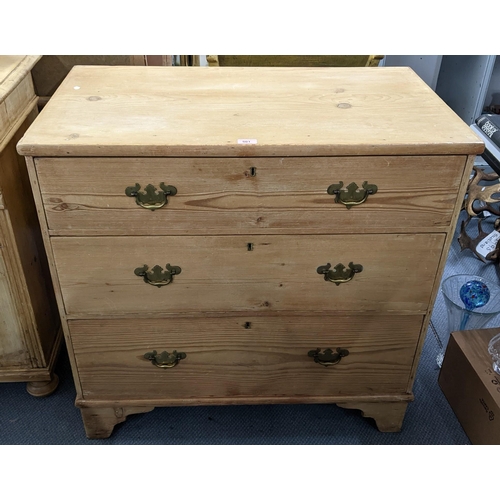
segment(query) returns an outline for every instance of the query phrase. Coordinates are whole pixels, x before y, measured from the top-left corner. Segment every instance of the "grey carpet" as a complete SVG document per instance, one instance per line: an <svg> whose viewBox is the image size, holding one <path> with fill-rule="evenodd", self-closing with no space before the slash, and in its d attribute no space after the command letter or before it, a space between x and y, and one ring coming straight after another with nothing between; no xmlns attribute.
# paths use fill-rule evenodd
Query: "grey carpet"
<svg viewBox="0 0 500 500"><path fill-rule="evenodd" d="M184 445L371 445L465 445L470 443L439 387L437 381L439 369L436 363L438 344L430 328L424 346L414 386L415 401L409 404L401 433L382 433L377 430L372 419L362 418L359 411L343 409L333 405L281 405L157 408L150 413L129 416L125 423L117 425L111 437L105 440L88 440L85 435L79 410L74 407L75 392L66 351L62 352L56 370L60 378L60 384L56 392L47 398L37 399L27 394L24 383L0 383L0 445L139 445L165 444ZM483 264L468 251L460 252L457 241L458 227L443 276L462 273L477 274L498 281L496 270L492 264ZM446 316L442 297L439 293L433 315L433 321L440 336L445 338ZM487 327L500 326L499 319L495 318Z"/></svg>

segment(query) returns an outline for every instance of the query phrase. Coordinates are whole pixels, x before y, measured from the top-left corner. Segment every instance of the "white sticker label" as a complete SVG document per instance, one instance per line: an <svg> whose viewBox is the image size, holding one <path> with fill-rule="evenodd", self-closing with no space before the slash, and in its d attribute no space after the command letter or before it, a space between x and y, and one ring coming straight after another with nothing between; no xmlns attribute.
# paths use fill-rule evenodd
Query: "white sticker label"
<svg viewBox="0 0 500 500"><path fill-rule="evenodd" d="M495 230L478 243L476 250L481 256L486 257L486 255L495 249L497 243L500 238L500 232Z"/></svg>
<svg viewBox="0 0 500 500"><path fill-rule="evenodd" d="M257 140L255 139L238 139L237 143L240 144L257 144Z"/></svg>

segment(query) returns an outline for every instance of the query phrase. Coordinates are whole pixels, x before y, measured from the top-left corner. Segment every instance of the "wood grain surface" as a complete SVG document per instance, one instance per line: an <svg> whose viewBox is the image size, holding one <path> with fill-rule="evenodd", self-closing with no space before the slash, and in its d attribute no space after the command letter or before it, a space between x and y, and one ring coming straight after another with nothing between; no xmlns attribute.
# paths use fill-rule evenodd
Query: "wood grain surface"
<svg viewBox="0 0 500 500"><path fill-rule="evenodd" d="M485 146L461 119L409 68L384 67L375 68L137 67L75 66L54 94L40 118L18 145L19 153L31 156L278 156L452 154L481 153Z"/></svg>
<svg viewBox="0 0 500 500"><path fill-rule="evenodd" d="M49 229L53 235L93 234L98 235L136 234L240 234L383 232L444 232L450 224L466 156L427 156L407 157L366 157L268 158L41 158L36 160L37 174L43 197ZM125 188L139 184L142 190L150 183L159 190L160 182L176 186L177 194L168 198L168 204L154 212L140 207L133 198L125 196ZM379 189L361 205L348 209L327 192L329 185L344 182L343 191L353 181L360 189L365 181Z"/></svg>
<svg viewBox="0 0 500 500"><path fill-rule="evenodd" d="M0 55L0 102L6 101L9 96L19 85L30 72L41 56L17 55Z"/></svg>
<svg viewBox="0 0 500 500"><path fill-rule="evenodd" d="M31 193L30 183L24 158L18 155L15 148L16 142L20 139L37 115L37 110L33 109L19 127L7 145L0 153L0 183L6 208L6 215L8 222L5 238L0 243L11 248L12 258L8 268L9 278L19 290L19 304L16 315L23 318L23 335L27 337L26 343L30 346L30 365L41 367L47 366L56 341L60 323L57 311L56 302L51 281L35 205Z"/></svg>
<svg viewBox="0 0 500 500"><path fill-rule="evenodd" d="M360 409L384 431L399 431L411 392L421 350L474 157L483 151L483 143L410 68L164 68L74 67L17 148L26 155L77 390L77 399L89 437L104 437L129 414L156 406L209 404L332 403ZM151 184L158 188L161 181L178 189L163 208L153 211L143 209L124 193L128 186ZM326 192L331 183L377 184L378 192L349 211ZM169 285L157 288L133 272L137 268L169 265L183 269ZM364 266L351 281L337 286L316 271L319 266L351 263ZM147 351L175 350L188 354L174 369L160 369L143 357ZM307 353L312 349L347 348L350 354L333 367L319 366Z"/></svg>
<svg viewBox="0 0 500 500"><path fill-rule="evenodd" d="M51 241L67 315L149 314L226 311L368 311L426 312L444 239L442 234L391 235L355 235L294 237L290 236L143 237L53 237ZM160 288L145 283L143 278L135 275L133 270L144 265L165 267L167 263L181 267L182 272L170 284ZM338 286L325 280L323 275L317 273L317 268L331 262L332 268L341 262L345 267L351 262L364 266L363 271L355 275L353 280Z"/></svg>
<svg viewBox="0 0 500 500"><path fill-rule="evenodd" d="M32 388L34 383L44 385L44 381L50 380L61 339L54 295L52 291L36 210L32 195L24 158L17 154L16 145L36 117L36 98L30 71L40 56L0 56L0 286L0 381L26 381Z"/></svg>
<svg viewBox="0 0 500 500"><path fill-rule="evenodd" d="M17 312L21 309L22 299L16 287L15 277L11 274L12 268L19 269L18 257L13 247L9 244L8 239L13 237L10 228L9 222L5 210L0 210L0 302L1 306L0 323L0 368L13 367L32 366L29 356L29 351L24 332L28 326L24 317Z"/></svg>
<svg viewBox="0 0 500 500"><path fill-rule="evenodd" d="M176 399L231 397L237 402L238 397L258 396L262 398L292 396L305 399L316 396L331 396L374 395L406 392L412 359L422 321L422 316L357 315L353 316L338 315L257 317L232 318L225 316L201 319L175 318L167 319L93 320L69 322L77 366L85 398L92 400L105 399L133 400L163 399L165 405ZM342 347L350 352L337 365L326 367L314 362L307 352L318 349ZM176 350L187 354L174 368L164 369L154 366L143 354L154 349L159 352Z"/></svg>
<svg viewBox="0 0 500 500"><path fill-rule="evenodd" d="M0 55L0 149L3 149L12 136L23 122L29 112L34 106L36 99L32 77L30 71L34 64L39 58L39 56L4 56Z"/></svg>

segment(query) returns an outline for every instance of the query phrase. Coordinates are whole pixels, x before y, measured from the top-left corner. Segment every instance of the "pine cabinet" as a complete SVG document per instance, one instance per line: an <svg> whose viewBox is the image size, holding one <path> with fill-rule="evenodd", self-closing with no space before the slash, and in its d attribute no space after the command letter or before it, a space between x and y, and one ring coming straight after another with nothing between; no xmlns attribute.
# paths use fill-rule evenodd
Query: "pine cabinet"
<svg viewBox="0 0 500 500"><path fill-rule="evenodd" d="M31 395L40 396L49 394L57 387L58 379L53 371L56 358L62 338L58 313L35 205L24 159L16 151L16 145L37 115L37 101L30 72L38 58L30 56L0 56L0 306L0 381L15 382L27 382L27 390Z"/></svg>

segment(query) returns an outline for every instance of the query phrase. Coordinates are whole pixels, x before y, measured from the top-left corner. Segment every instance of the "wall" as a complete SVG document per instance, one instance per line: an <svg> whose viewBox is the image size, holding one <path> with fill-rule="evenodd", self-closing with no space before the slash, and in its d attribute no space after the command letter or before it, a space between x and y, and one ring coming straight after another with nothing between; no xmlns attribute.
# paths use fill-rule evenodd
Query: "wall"
<svg viewBox="0 0 500 500"><path fill-rule="evenodd" d="M383 61L383 65L388 66L409 66L435 91L443 55L386 55Z"/></svg>

